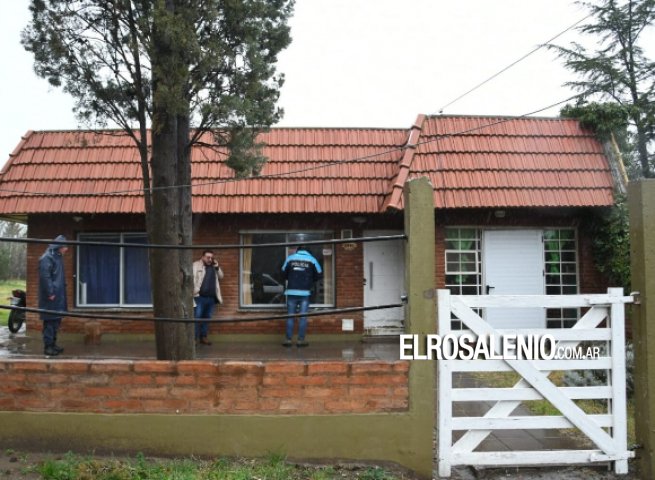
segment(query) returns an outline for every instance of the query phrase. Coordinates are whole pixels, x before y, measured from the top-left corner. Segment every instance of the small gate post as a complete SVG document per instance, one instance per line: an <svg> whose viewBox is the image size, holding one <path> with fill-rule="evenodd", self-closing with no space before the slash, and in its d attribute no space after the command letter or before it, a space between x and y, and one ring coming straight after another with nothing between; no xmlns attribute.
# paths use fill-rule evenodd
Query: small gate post
<svg viewBox="0 0 655 480"><path fill-rule="evenodd" d="M639 413L639 419L636 423L637 442L642 447L636 452L640 462L641 478L655 478L655 180L642 180L629 185L629 211L630 225L632 289L640 292L640 304L632 309L633 335L635 358L634 382L635 386L635 411Z"/></svg>
<svg viewBox="0 0 655 480"><path fill-rule="evenodd" d="M405 233L408 238L405 252L405 278L408 302L405 318L405 333L418 335L424 340L426 334L434 334L436 330L435 249L435 225L433 189L427 178L419 178L406 183L404 189L404 213ZM435 362L430 360L413 360L410 366L409 391L410 409L416 420L415 424L418 428L414 431L414 435L420 435L421 452L416 452L420 456L423 467L419 473L427 478L432 478L434 457L433 440L435 432L436 388L436 373Z"/></svg>

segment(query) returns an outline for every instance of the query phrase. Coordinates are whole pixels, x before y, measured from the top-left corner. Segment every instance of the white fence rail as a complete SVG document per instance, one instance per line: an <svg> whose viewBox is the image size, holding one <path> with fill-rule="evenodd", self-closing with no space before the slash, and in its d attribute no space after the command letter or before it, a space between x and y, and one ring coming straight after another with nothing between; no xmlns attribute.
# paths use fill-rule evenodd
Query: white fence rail
<svg viewBox="0 0 655 480"><path fill-rule="evenodd" d="M623 296L623 290L614 288L606 294L554 296L456 296L445 290L438 290L438 330L442 339L447 335L458 337L466 333L472 336L499 339L506 334L552 335L558 347L574 349L582 342L602 342L608 346L603 357L572 360L544 359L455 359L438 361L438 470L441 477L450 477L452 467L458 465L490 466L575 464L595 462L614 462L615 473L628 473L627 459L633 456L627 449L624 318L624 304L633 302L632 296ZM592 441L596 448L584 450L474 451L494 430L515 429L558 429L577 428ZM527 308L589 308L573 328L545 329L496 330L472 309ZM454 388L453 372L487 372L491 371L515 371L522 378L511 388ZM582 370L599 369L608 371L607 386L563 387L554 385L547 376L554 370ZM512 412L525 400L543 400L551 403L563 415L531 416L512 416ZM453 417L453 402L497 402L481 417ZM579 399L601 399L607 402L607 413L602 415L588 415L574 402ZM451 318L457 318L466 330L451 330ZM453 431L465 431L464 435L453 443ZM495 344L496 354L501 355L500 345Z"/></svg>

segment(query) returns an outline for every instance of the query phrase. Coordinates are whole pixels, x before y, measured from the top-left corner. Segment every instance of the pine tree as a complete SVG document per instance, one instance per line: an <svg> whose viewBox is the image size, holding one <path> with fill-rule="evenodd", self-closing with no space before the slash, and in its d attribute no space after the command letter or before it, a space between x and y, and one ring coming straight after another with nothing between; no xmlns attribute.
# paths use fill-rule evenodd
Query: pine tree
<svg viewBox="0 0 655 480"><path fill-rule="evenodd" d="M595 99L613 104L626 112L634 139L636 161L643 177L655 177L655 167L652 150L655 132L655 63L648 58L643 49L645 31L652 29L655 18L655 0L598 0L592 3L581 2L591 13L592 20L577 29L598 46L594 51L576 42L569 47L550 45L564 61L566 67L578 75L579 79L566 83L584 94L584 99Z"/></svg>
<svg viewBox="0 0 655 480"><path fill-rule="evenodd" d="M294 0L31 0L32 21L23 32L22 44L34 55L36 73L74 96L76 114L83 122L98 126L114 123L134 141L139 151L148 237L151 243L192 246L191 215L191 187L190 153L192 145L201 142L211 148L219 148L237 140L239 147L229 162L238 175L259 170L262 158L256 145L243 143L279 120L282 112L275 106L284 78L274 70L278 53L290 43L288 21ZM153 288L153 311L156 316L193 319L192 301L191 250L168 251L151 249L150 270ZM174 360L193 358L194 352L192 324L156 323L157 358ZM152 142L147 130L151 122Z"/></svg>

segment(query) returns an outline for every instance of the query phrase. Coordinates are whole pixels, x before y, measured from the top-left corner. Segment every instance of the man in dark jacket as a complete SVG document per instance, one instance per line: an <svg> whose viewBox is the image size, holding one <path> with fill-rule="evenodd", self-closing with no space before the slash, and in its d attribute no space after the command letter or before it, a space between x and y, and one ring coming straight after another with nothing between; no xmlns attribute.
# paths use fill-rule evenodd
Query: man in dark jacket
<svg viewBox="0 0 655 480"><path fill-rule="evenodd" d="M287 299L288 315L300 313L297 342L297 347L304 347L308 345L305 339L307 324L307 318L306 314L309 308L311 291L316 281L318 281L322 272L320 264L303 245L297 247L296 253L288 256L282 268L284 278L287 280L287 288L285 292ZM294 317L288 317L286 325L286 337L283 343L285 347L291 347L294 325Z"/></svg>
<svg viewBox="0 0 655 480"><path fill-rule="evenodd" d="M39 309L61 312L67 312L66 283L64 269L63 256L69 248L63 243L67 239L62 235L58 235L39 260ZM48 313L42 312L43 330L44 354L48 356L56 356L65 350L56 344L58 332L62 318L62 313Z"/></svg>

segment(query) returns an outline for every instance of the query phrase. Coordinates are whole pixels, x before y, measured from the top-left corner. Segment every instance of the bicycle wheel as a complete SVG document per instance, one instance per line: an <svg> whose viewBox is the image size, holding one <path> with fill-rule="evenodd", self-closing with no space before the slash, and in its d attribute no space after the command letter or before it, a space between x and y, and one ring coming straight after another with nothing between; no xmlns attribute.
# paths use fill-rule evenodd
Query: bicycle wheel
<svg viewBox="0 0 655 480"><path fill-rule="evenodd" d="M13 333L17 333L23 325L25 318L25 313L20 311L12 310L9 315L8 322L8 326L9 330Z"/></svg>

